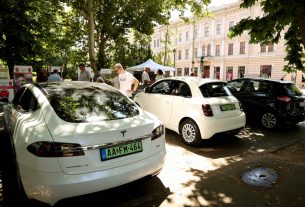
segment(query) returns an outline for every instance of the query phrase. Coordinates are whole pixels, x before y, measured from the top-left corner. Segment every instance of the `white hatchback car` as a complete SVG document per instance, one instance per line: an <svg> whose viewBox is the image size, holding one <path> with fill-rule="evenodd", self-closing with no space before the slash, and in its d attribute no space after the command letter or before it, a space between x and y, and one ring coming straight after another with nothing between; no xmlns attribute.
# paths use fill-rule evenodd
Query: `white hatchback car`
<svg viewBox="0 0 305 207"><path fill-rule="evenodd" d="M246 123L245 114L242 109L240 103L230 92L226 87L226 83L218 80L197 78L198 77L174 77L162 79L156 82L152 85L146 88L135 96L134 101L142 108L154 114L162 121L166 128L170 129L180 134L186 144L193 145L197 145L201 143L203 139L208 139L218 133L228 132L237 133L244 128Z"/></svg>
<svg viewBox="0 0 305 207"><path fill-rule="evenodd" d="M21 193L29 198L53 205L58 201L65 198L99 191L128 183L147 176L155 176L162 169L166 153L164 127L156 116L143 110L131 100L123 95L116 89L106 84L85 82L68 81L64 82L41 83L33 85L28 84L21 88L15 96L13 102L5 106L5 117L7 130L11 140L9 148L16 164L15 174L18 182L15 187L19 189L18 196Z"/></svg>

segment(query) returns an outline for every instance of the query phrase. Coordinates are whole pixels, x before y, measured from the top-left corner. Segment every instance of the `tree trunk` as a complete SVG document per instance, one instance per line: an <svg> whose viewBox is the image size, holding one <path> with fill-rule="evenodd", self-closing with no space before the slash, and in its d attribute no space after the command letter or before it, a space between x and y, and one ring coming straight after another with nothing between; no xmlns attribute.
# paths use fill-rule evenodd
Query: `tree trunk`
<svg viewBox="0 0 305 207"><path fill-rule="evenodd" d="M94 14L92 2L92 0L89 0L88 3L88 25L89 43L89 59L91 66L95 71L96 69L96 60L94 51L95 41L94 35L95 33L95 29Z"/></svg>

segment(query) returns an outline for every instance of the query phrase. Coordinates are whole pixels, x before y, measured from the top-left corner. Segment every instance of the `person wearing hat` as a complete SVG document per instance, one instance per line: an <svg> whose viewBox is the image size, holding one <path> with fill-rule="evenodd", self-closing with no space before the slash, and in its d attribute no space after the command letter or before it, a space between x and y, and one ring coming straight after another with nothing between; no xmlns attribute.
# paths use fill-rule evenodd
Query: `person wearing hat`
<svg viewBox="0 0 305 207"><path fill-rule="evenodd" d="M91 73L87 70L86 71L85 66L84 64L80 64L79 67L80 71L78 79L80 81L90 81L90 82L92 81L92 77Z"/></svg>
<svg viewBox="0 0 305 207"><path fill-rule="evenodd" d="M118 64L115 64L114 69L117 75L118 75L119 89L123 94L131 98L132 98L133 94L135 94L137 90L139 82L132 74L127 71L125 71L123 67L120 63L116 63Z"/></svg>

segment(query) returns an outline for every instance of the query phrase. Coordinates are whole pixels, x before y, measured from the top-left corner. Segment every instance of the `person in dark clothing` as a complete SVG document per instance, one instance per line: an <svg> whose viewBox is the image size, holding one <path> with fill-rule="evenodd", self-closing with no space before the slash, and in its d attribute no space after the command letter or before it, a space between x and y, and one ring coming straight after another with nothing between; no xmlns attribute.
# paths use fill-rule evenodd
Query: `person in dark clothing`
<svg viewBox="0 0 305 207"><path fill-rule="evenodd" d="M38 82L47 82L48 80L49 74L47 70L48 69L43 68L42 70L38 72L36 80Z"/></svg>

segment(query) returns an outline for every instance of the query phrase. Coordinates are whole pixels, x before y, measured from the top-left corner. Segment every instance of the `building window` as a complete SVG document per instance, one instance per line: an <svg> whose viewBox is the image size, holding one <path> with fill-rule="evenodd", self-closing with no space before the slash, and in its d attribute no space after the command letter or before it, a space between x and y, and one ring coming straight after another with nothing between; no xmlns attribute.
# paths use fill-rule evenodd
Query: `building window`
<svg viewBox="0 0 305 207"><path fill-rule="evenodd" d="M216 26L216 35L220 35L221 33L221 25L219 22Z"/></svg>
<svg viewBox="0 0 305 207"><path fill-rule="evenodd" d="M230 21L229 24L229 29L231 29L234 25L234 21Z"/></svg>
<svg viewBox="0 0 305 207"><path fill-rule="evenodd" d="M182 56L182 51L180 50L178 50L178 60L181 60Z"/></svg>
<svg viewBox="0 0 305 207"><path fill-rule="evenodd" d="M194 51L194 55L196 59L198 56L198 48L195 48Z"/></svg>
<svg viewBox="0 0 305 207"><path fill-rule="evenodd" d="M267 78L271 78L271 72L272 66L270 65L261 65L260 76L260 77Z"/></svg>
<svg viewBox="0 0 305 207"><path fill-rule="evenodd" d="M190 40L189 39L189 31L187 31L186 34L186 41Z"/></svg>
<svg viewBox="0 0 305 207"><path fill-rule="evenodd" d="M216 45L215 50L215 56L220 56L220 45Z"/></svg>
<svg viewBox="0 0 305 207"><path fill-rule="evenodd" d="M160 41L161 40L157 39L157 47L160 47Z"/></svg>
<svg viewBox="0 0 305 207"><path fill-rule="evenodd" d="M156 47L156 40L154 40L154 47Z"/></svg>
<svg viewBox="0 0 305 207"><path fill-rule="evenodd" d="M214 79L220 79L220 67L214 67Z"/></svg>
<svg viewBox="0 0 305 207"><path fill-rule="evenodd" d="M226 72L226 80L229 81L233 79L233 67L232 66L228 66Z"/></svg>
<svg viewBox="0 0 305 207"><path fill-rule="evenodd" d="M189 59L189 49L185 49L185 59Z"/></svg>
<svg viewBox="0 0 305 207"><path fill-rule="evenodd" d="M274 52L274 46L271 42L269 45L268 43L268 52Z"/></svg>
<svg viewBox="0 0 305 207"><path fill-rule="evenodd" d="M207 26L205 26L204 33L204 37L208 37L209 35L209 27Z"/></svg>
<svg viewBox="0 0 305 207"><path fill-rule="evenodd" d="M245 42L240 42L240 54L245 54Z"/></svg>
<svg viewBox="0 0 305 207"><path fill-rule="evenodd" d="M204 44L202 47L202 56L206 56L206 46Z"/></svg>
<svg viewBox="0 0 305 207"><path fill-rule="evenodd" d="M260 47L261 53L267 52L266 51L266 45L265 44L261 44Z"/></svg>
<svg viewBox="0 0 305 207"><path fill-rule="evenodd" d="M210 66L204 66L202 74L202 78L209 78L210 76Z"/></svg>
<svg viewBox="0 0 305 207"><path fill-rule="evenodd" d="M231 44L228 44L228 55L233 55L233 43L229 43Z"/></svg>
<svg viewBox="0 0 305 207"><path fill-rule="evenodd" d="M184 69L184 76L189 76L189 68L187 67L185 68Z"/></svg>
<svg viewBox="0 0 305 207"><path fill-rule="evenodd" d="M178 36L178 42L182 42L182 33L179 33Z"/></svg>
<svg viewBox="0 0 305 207"><path fill-rule="evenodd" d="M211 56L211 44L208 44L207 47L207 56Z"/></svg>
<svg viewBox="0 0 305 207"><path fill-rule="evenodd" d="M245 74L245 66L238 66L238 78L243 78Z"/></svg>
<svg viewBox="0 0 305 207"><path fill-rule="evenodd" d="M182 68L177 68L177 76L182 76Z"/></svg>

